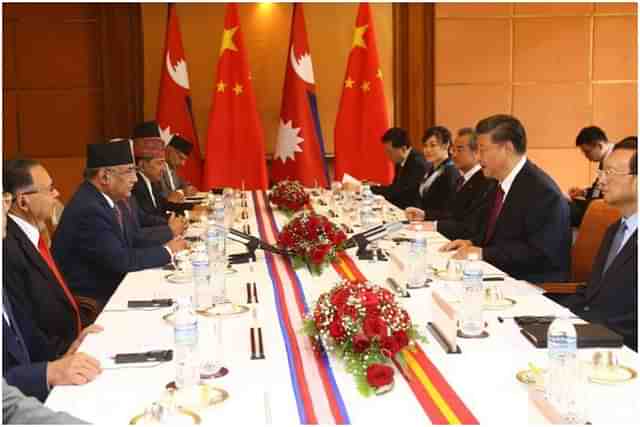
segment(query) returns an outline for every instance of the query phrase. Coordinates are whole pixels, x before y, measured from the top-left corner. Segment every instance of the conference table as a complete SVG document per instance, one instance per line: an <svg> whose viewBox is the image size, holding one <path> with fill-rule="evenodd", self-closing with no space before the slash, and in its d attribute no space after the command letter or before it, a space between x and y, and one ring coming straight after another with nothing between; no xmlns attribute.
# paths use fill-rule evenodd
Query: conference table
<svg viewBox="0 0 640 427"><path fill-rule="evenodd" d="M360 395L353 379L340 360L331 355L326 360L322 376L310 361L314 354L310 339L301 336L299 314L293 312L284 323L281 309L289 291L277 292L274 267L285 265L283 256L268 254L258 250L255 264L233 264L234 272L226 276L226 293L233 303L247 305L246 283L256 281L259 300L254 311L220 320L222 347L212 338L213 318L199 317L200 354L218 354L229 372L223 377L204 381L228 392L225 402L198 411L203 424L238 425L270 424L339 423L390 425L430 424L437 421L418 399L401 374L396 373L393 391L366 398ZM516 379L517 372L528 368L530 362L542 368L547 365L546 349L537 349L520 333L520 329L510 317L521 315L568 315L567 310L543 296L539 287L504 276L504 280L492 283L501 288L504 295L517 303L506 310L483 312L489 336L483 339L457 339L462 353L448 354L426 327L432 319L431 293L436 291L455 307L459 307L460 282L433 279L429 288L409 289L410 297L398 299L428 341L419 344L429 360L470 414L481 424L548 423L547 419L531 401L528 387ZM45 403L52 409L65 411L93 423L106 424L126 424L164 395L166 385L175 379L175 362L140 365L115 365L111 358L114 354L174 348L173 327L163 317L173 309L127 309L127 302L134 299L173 298L193 295L193 285L169 283L165 269L151 269L128 274L96 321L105 331L87 336L79 350L100 359L104 371L93 382L80 386L56 386ZM616 385L584 384L581 389L590 422L612 424L637 423L640 418L640 391L636 380ZM274 238L264 229L270 220L277 230L286 224L287 217L271 208L263 192L247 192L250 230L268 242ZM304 312L324 292L341 280L335 269L326 267L321 276L312 276L307 270L296 270L293 279L300 288L297 303ZM389 274L389 262L357 259L354 248L346 252L367 279L383 286ZM428 232L427 256L430 264L444 265L452 254L437 251L447 240L437 232ZM266 358L260 361L250 359L250 327L261 325ZM621 364L638 372L640 363L636 353L624 347L615 351ZM579 359L589 361L596 349L579 349ZM299 388L300 376L304 377L307 395L312 403L303 400ZM244 250L241 244L228 242L228 253L238 253ZM482 263L486 274L504 274L491 265ZM387 205L386 213L398 220L402 213ZM379 243L390 250L396 245L388 238ZM436 393L436 405L441 398L445 404L450 395ZM296 344L299 353L291 354ZM326 208L315 206L320 213Z"/></svg>

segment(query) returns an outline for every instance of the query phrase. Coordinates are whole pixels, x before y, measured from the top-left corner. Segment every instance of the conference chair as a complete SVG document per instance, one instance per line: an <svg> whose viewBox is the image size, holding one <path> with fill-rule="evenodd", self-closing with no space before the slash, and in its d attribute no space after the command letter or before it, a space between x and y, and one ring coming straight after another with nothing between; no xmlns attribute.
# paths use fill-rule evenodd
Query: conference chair
<svg viewBox="0 0 640 427"><path fill-rule="evenodd" d="M571 251L571 282L565 282L536 284L550 294L574 294L579 286L585 286L591 274L593 263L605 234L608 227L615 222L619 220L621 214L618 209L611 207L602 198L591 202L580 225L576 239Z"/></svg>

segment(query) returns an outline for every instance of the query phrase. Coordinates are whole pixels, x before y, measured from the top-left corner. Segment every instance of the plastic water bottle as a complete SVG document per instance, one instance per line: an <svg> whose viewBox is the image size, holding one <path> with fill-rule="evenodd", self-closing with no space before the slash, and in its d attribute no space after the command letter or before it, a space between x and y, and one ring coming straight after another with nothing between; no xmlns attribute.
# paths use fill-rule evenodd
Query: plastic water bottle
<svg viewBox="0 0 640 427"><path fill-rule="evenodd" d="M214 218L213 218L216 223L217 224L224 227L225 225L225 203L222 197L219 196L215 198L213 213Z"/></svg>
<svg viewBox="0 0 640 427"><path fill-rule="evenodd" d="M481 335L484 331L483 308L484 297L483 292L483 270L476 254L470 254L463 268L463 286L462 309L460 324L461 330L464 335L473 336Z"/></svg>
<svg viewBox="0 0 640 427"><path fill-rule="evenodd" d="M362 200L360 210L360 218L361 226L364 228L370 227L375 225L375 219L373 211L373 195L371 191L370 187L368 183L364 182L362 185Z"/></svg>
<svg viewBox="0 0 640 427"><path fill-rule="evenodd" d="M195 243L193 247L191 258L192 272L194 286L195 302L197 309L204 309L208 308L213 304L210 298L209 285L209 258L204 244L200 243Z"/></svg>
<svg viewBox="0 0 640 427"><path fill-rule="evenodd" d="M200 377L199 366L199 360L197 351L198 343L198 327L197 318L191 302L191 298L187 297L178 298L175 316L175 324L174 328L175 346L174 356L176 367L176 385L178 389L187 389L196 386L199 382Z"/></svg>
<svg viewBox="0 0 640 427"><path fill-rule="evenodd" d="M226 192L223 198L224 200L224 225L227 230L233 226L234 213L234 209L233 192Z"/></svg>
<svg viewBox="0 0 640 427"><path fill-rule="evenodd" d="M207 229L207 247L210 265L215 259L226 257L226 231L223 224L219 224L216 220L212 221L209 221Z"/></svg>
<svg viewBox="0 0 640 427"><path fill-rule="evenodd" d="M409 281L408 286L411 288L419 288L425 285L426 277L426 267L427 245L427 237L425 232L421 231L415 233L414 239L410 246L409 255Z"/></svg>
<svg viewBox="0 0 640 427"><path fill-rule="evenodd" d="M547 333L548 355L548 372L545 384L545 397L556 409L559 413L569 420L575 415L576 407L576 399L578 378L577 335L574 325L565 317L558 317L550 325Z"/></svg>

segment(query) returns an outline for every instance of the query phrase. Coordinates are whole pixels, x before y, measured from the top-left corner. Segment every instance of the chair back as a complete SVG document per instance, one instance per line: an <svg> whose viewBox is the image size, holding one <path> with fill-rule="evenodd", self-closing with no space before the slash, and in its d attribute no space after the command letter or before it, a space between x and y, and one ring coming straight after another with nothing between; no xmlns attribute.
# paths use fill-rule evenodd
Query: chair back
<svg viewBox="0 0 640 427"><path fill-rule="evenodd" d="M591 273L594 261L599 249L607 229L610 225L619 220L621 214L619 210L610 206L602 199L597 199L590 202L578 231L575 243L572 249L571 258L572 262L571 271L572 276L571 281L576 282L585 282L589 280Z"/></svg>

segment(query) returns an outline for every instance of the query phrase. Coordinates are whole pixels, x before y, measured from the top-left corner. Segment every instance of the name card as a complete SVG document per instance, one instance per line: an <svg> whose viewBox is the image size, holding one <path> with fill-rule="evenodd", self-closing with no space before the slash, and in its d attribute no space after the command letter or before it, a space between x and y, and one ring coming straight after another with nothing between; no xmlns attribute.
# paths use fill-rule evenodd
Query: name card
<svg viewBox="0 0 640 427"><path fill-rule="evenodd" d="M447 353L460 353L461 351L457 343L457 321L455 309L435 290L431 291L432 299L432 321L429 326L433 334L443 347Z"/></svg>
<svg viewBox="0 0 640 427"><path fill-rule="evenodd" d="M408 281L409 276L408 267L407 263L402 259L407 259L408 254L401 254L399 248L397 248L389 252L389 263L388 278L392 280L397 284L406 288Z"/></svg>

